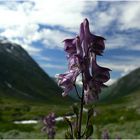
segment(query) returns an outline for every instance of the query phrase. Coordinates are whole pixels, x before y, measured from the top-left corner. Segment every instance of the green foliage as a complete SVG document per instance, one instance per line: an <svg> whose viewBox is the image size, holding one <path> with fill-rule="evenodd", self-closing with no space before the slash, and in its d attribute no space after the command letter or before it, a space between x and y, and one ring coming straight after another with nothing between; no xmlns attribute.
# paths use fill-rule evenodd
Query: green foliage
<svg viewBox="0 0 140 140"><path fill-rule="evenodd" d="M65 134L65 139L73 139L73 137L70 131L71 130L67 130Z"/></svg>
<svg viewBox="0 0 140 140"><path fill-rule="evenodd" d="M76 126L74 129L74 138L77 138L78 136L78 128Z"/></svg>
<svg viewBox="0 0 140 140"><path fill-rule="evenodd" d="M86 128L86 131L85 134L87 140L93 133L93 126L92 125L88 125Z"/></svg>
<svg viewBox="0 0 140 140"><path fill-rule="evenodd" d="M10 130L14 130L12 129L18 130L24 132L29 132L34 131L33 125L31 124L32 125L20 124L15 124L11 122L7 122L3 121L4 122L0 122L0 132L6 132Z"/></svg>
<svg viewBox="0 0 140 140"><path fill-rule="evenodd" d="M88 111L88 115L89 121L92 116L93 118L94 109L92 108L91 107Z"/></svg>

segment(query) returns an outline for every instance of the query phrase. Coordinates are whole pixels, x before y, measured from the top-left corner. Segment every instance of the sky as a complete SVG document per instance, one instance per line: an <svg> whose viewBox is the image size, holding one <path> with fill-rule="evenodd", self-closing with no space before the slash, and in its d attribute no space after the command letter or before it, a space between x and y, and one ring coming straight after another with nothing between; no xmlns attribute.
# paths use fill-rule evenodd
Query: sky
<svg viewBox="0 0 140 140"><path fill-rule="evenodd" d="M53 77L57 74L67 72L67 65L66 54L63 49L64 45L62 41L67 38L72 38L79 34L79 26L82 21L86 18L88 18L90 25L91 32L96 35L102 36L107 39L105 40L106 49L102 58L100 55L97 59L99 65L105 67L112 69L111 78L107 84L111 84L119 78L125 75L135 69L140 67L140 1L104 1L82 0L26 0L19 1L21 0L0 0L0 37L5 37L12 42L20 44L32 57L49 75Z"/></svg>

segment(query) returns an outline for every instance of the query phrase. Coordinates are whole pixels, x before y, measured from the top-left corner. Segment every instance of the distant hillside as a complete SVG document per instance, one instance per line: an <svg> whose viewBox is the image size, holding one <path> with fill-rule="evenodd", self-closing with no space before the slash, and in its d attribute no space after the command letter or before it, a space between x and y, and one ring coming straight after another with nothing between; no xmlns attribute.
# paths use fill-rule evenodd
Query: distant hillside
<svg viewBox="0 0 140 140"><path fill-rule="evenodd" d="M133 71L127 75L118 80L117 82L105 89L103 91L100 95L100 100L111 100L124 96L131 94L135 92L139 92L140 94L140 68L137 68L137 69Z"/></svg>
<svg viewBox="0 0 140 140"><path fill-rule="evenodd" d="M40 101L44 101L47 103L57 104L58 103L63 102L64 104L73 101L69 98L64 99L61 95L61 90L53 80L42 70L39 66L29 55L21 46L10 42L5 39L1 40L0 41L0 100L5 98L14 99L29 100Z"/></svg>

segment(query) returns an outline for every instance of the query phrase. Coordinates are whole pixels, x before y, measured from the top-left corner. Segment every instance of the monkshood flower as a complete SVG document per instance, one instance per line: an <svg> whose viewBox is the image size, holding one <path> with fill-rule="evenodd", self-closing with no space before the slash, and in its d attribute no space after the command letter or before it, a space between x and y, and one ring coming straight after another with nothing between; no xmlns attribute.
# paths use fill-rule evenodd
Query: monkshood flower
<svg viewBox="0 0 140 140"><path fill-rule="evenodd" d="M68 54L68 58L74 54L76 54L76 39L74 38L72 39L67 39L63 41L64 43L64 49Z"/></svg>
<svg viewBox="0 0 140 140"><path fill-rule="evenodd" d="M92 71L91 69L92 73L93 80L94 78L95 80L103 83L108 81L110 78L109 70L110 72L111 70L110 69L103 67L102 67L97 64L95 59L93 57L91 61L92 67L91 66Z"/></svg>
<svg viewBox="0 0 140 140"><path fill-rule="evenodd" d="M78 68L80 68L80 64L79 57L75 55L74 55L68 58L69 63L68 64L68 69L71 70Z"/></svg>
<svg viewBox="0 0 140 140"><path fill-rule="evenodd" d="M106 39L102 38L104 37L98 36L91 34L89 27L89 23L87 19L86 18L82 24L81 23L80 30L80 38L82 42L83 40L83 45L84 51L86 56L87 54L89 49L91 49L96 55L100 55L104 52L103 51L105 48L104 40Z"/></svg>
<svg viewBox="0 0 140 140"><path fill-rule="evenodd" d="M87 19L86 19L81 23L80 28L80 33L75 38L69 39L65 39L64 42L64 49L67 54L68 66L68 70L66 73L58 75L58 85L65 91L61 94L64 96L68 94L74 87L76 80L77 76L81 74L82 75L82 79L84 91L84 99L85 103L88 103L93 101L98 98L99 93L101 92L101 88L105 87L104 83L108 81L110 79L110 75L109 73L110 69L103 67L102 67L97 64L96 57L98 55L102 55L103 52L105 48L104 40L105 40L102 36L97 36L91 33L89 27L89 23Z"/></svg>
<svg viewBox="0 0 140 140"><path fill-rule="evenodd" d="M43 119L43 122L45 126L42 128L42 131L47 132L48 138L50 139L54 139L55 133L55 114L53 113L51 113Z"/></svg>
<svg viewBox="0 0 140 140"><path fill-rule="evenodd" d="M58 84L64 91L62 94L62 96L65 96L72 90L76 80L76 78L79 74L80 73L79 69L75 69L71 70L63 74L60 74L58 77Z"/></svg>
<svg viewBox="0 0 140 140"><path fill-rule="evenodd" d="M88 86L86 90L84 90L84 100L86 104L89 103L94 102L92 101L96 99L96 98L92 91Z"/></svg>

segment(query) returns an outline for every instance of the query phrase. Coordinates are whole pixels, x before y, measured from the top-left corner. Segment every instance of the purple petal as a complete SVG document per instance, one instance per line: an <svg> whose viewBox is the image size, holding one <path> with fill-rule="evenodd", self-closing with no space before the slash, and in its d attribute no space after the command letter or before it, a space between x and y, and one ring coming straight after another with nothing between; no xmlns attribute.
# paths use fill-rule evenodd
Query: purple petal
<svg viewBox="0 0 140 140"><path fill-rule="evenodd" d="M105 39L102 37L91 34L89 27L89 23L87 19L85 19L83 23L84 29L84 36L85 34L84 39L84 43L83 41L84 46L85 54L87 54L87 51L89 47L90 47L92 51L98 55L102 55L101 54L105 48L104 41Z"/></svg>
<svg viewBox="0 0 140 140"><path fill-rule="evenodd" d="M95 59L93 57L91 64L92 62L92 74L93 78L97 81L103 82L103 83L108 81L110 78L110 74L109 73L110 69L103 67L102 67L98 65L97 64Z"/></svg>
<svg viewBox="0 0 140 140"><path fill-rule="evenodd" d="M91 83L87 85L85 90L84 91L84 100L86 104L88 103L92 103L94 101L98 99L98 95L100 91L101 93L101 88L98 84L97 86L97 83L94 82L93 84L92 80L88 83Z"/></svg>
<svg viewBox="0 0 140 140"><path fill-rule="evenodd" d="M91 91L88 89L84 91L84 100L86 104L93 102L95 99L93 96L92 91Z"/></svg>
<svg viewBox="0 0 140 140"><path fill-rule="evenodd" d="M68 59L69 61L68 67L70 71L71 70L75 68L79 68L80 66L79 58L75 55L72 56Z"/></svg>
<svg viewBox="0 0 140 140"><path fill-rule="evenodd" d="M69 70L71 71L64 73L66 74L60 74L58 77L58 83L60 87L64 90L63 95L63 96L68 94L73 88L74 82L75 84L76 79L80 72L79 69L72 69L74 70Z"/></svg>
<svg viewBox="0 0 140 140"><path fill-rule="evenodd" d="M80 25L80 41L82 42L84 39L84 27L82 22Z"/></svg>
<svg viewBox="0 0 140 140"><path fill-rule="evenodd" d="M83 56L83 52L82 47L80 41L80 39L77 35L76 40L76 46L77 54L80 58L81 57Z"/></svg>
<svg viewBox="0 0 140 140"><path fill-rule="evenodd" d="M76 47L75 38L71 39L66 39L62 42L64 42L64 49L67 53L71 54L76 53Z"/></svg>

